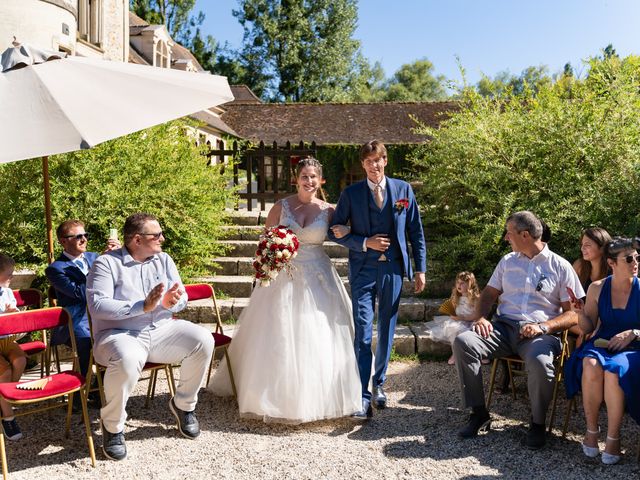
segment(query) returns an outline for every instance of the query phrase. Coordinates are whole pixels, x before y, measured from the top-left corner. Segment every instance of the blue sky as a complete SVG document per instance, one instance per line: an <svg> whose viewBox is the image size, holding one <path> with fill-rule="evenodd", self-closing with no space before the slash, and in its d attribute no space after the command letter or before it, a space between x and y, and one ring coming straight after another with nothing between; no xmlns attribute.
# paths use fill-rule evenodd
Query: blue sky
<svg viewBox="0 0 640 480"><path fill-rule="evenodd" d="M372 62L380 61L388 78L403 64L426 57L434 64L435 72L457 81L462 80L454 57L458 56L467 72L467 80L471 83L477 82L483 73L492 76L505 69L516 75L530 65L547 65L551 73L560 72L566 62L571 62L576 72L585 74L582 59L599 54L600 50L611 42L619 55L640 54L640 0L484 0L360 0L358 4L359 16L358 27L354 36L361 41L363 54ZM221 43L228 41L233 47L241 47L243 30L231 12L238 4L237 0L198 0L195 11L202 10L206 16L204 29Z"/></svg>

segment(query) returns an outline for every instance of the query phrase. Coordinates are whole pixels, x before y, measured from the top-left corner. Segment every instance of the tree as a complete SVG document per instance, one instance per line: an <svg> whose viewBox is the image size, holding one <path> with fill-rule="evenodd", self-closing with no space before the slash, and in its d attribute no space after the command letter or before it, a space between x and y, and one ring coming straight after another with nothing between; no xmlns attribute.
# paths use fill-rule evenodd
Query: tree
<svg viewBox="0 0 640 480"><path fill-rule="evenodd" d="M618 55L612 44L608 44L603 50L603 58L605 59L609 59L613 57L618 57Z"/></svg>
<svg viewBox="0 0 640 480"><path fill-rule="evenodd" d="M526 89L530 89L535 93L539 91L542 86L547 86L551 84L552 80L549 74L547 66L541 65L539 66L530 66L523 70L519 76L512 75L507 71L500 72L492 79L486 75L482 77L476 86L477 91L483 96L492 97L498 97L503 96L509 92L519 95L523 93Z"/></svg>
<svg viewBox="0 0 640 480"><path fill-rule="evenodd" d="M388 101L440 101L448 97L444 86L446 79L443 75L433 76L433 64L425 58L409 64L402 65L387 84L387 91L384 99Z"/></svg>
<svg viewBox="0 0 640 480"><path fill-rule="evenodd" d="M434 244L430 255L439 261L440 273L449 278L465 268L487 279L500 256L509 249L501 240L504 223L510 213L524 209L532 210L545 220L553 232L552 249L570 259L578 257L578 241L581 229L589 225L598 225L617 235L636 236L640 228L640 117L640 90L637 85L640 57L632 56L623 59L613 56L589 60L589 76L583 80L573 79L570 99L563 84L542 83L537 93L528 88L517 94L512 89L503 98L487 98L472 89L466 89L458 109L437 128L420 127L418 131L430 139L414 153L415 164L425 188L416 192L425 208L425 223Z"/></svg>
<svg viewBox="0 0 640 480"><path fill-rule="evenodd" d="M570 62L568 62L564 65L563 70L563 76L568 77L573 77L575 76L573 68Z"/></svg>
<svg viewBox="0 0 640 480"><path fill-rule="evenodd" d="M505 93L508 87L515 77L514 77L507 71L501 71L496 74L493 79L488 76L483 75L481 79L476 86L476 88L479 94L486 97L498 97Z"/></svg>
<svg viewBox="0 0 640 480"><path fill-rule="evenodd" d="M195 15L191 14L197 0L130 0L130 7L134 13L149 23L164 25L173 39L190 50L204 69L213 73L217 71L217 59L219 52L219 46L212 35L203 36L201 29L205 16L202 10Z"/></svg>
<svg viewBox="0 0 640 480"><path fill-rule="evenodd" d="M375 62L372 66L363 56L359 58L360 65L359 70L360 74L354 77L351 89L351 96L350 101L363 102L373 102L384 101L386 93L386 82L384 70L379 62Z"/></svg>
<svg viewBox="0 0 640 480"><path fill-rule="evenodd" d="M196 0L130 0L130 7L133 12L140 17L151 24L165 25L171 37L180 42L185 39L186 33L189 28L191 21L200 26L204 19L204 15L201 11L197 17L192 17L191 12L195 6Z"/></svg>
<svg viewBox="0 0 640 480"><path fill-rule="evenodd" d="M248 76L248 85L264 98L281 101L341 101L363 94L362 87L367 82L366 78L371 72L360 51L360 42L352 38L356 27L357 15L357 0L240 0L240 7L232 12L244 29L244 44L239 59Z"/></svg>

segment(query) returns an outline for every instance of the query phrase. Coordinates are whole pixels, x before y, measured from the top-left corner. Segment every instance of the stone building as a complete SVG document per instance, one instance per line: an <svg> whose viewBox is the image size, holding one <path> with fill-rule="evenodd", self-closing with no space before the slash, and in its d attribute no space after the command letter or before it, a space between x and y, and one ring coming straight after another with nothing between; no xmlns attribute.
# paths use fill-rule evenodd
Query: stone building
<svg viewBox="0 0 640 480"><path fill-rule="evenodd" d="M204 70L195 57L189 50L172 39L169 33L164 25L151 25L133 13L129 11L129 35L130 41L129 62L193 72L197 74L205 74ZM190 116L203 124L195 133L198 138L198 142L209 145L212 149L225 149L226 145L224 136L228 135L237 137L237 133L220 118L224 111L224 106L216 106ZM212 157L212 161L219 161L219 157Z"/></svg>
<svg viewBox="0 0 640 480"><path fill-rule="evenodd" d="M118 61L127 61L129 54L129 30L128 26L129 0L2 0L0 7L0 52L10 47L14 36L19 42L33 45L46 50L62 51L72 55L101 58Z"/></svg>

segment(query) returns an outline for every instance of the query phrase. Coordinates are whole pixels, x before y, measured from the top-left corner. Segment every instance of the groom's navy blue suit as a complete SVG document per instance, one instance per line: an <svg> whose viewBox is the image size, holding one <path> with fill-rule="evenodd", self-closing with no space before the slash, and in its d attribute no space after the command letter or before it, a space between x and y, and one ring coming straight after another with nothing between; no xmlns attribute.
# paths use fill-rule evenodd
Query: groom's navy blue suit
<svg viewBox="0 0 640 480"><path fill-rule="evenodd" d="M350 234L338 240L330 229L329 238L349 248L349 277L351 288L355 333L354 345L361 378L363 399L371 400L371 393L368 388L371 372L372 355L371 346L375 303L378 299L378 317L377 328L378 334L373 381L373 388L383 385L392 346L398 311L403 277L413 278L413 270L407 248L407 239L411 242L413 258L417 272L426 272L426 245L417 203L411 187L407 182L387 177L383 207L378 209L366 179L350 186L342 192L333 216L332 225L351 225ZM387 234L390 239L390 246L384 254L387 260L379 261L383 253L369 248L365 253L363 246L365 239L377 234ZM408 207L395 207L398 200L407 200Z"/></svg>

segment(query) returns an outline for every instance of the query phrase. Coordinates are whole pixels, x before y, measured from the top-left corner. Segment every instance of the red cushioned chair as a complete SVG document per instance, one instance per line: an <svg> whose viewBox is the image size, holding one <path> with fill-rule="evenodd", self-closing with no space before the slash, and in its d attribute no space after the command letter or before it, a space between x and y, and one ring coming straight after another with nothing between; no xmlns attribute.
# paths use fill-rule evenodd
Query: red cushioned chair
<svg viewBox="0 0 640 480"><path fill-rule="evenodd" d="M7 335L26 332L44 331L48 333L60 326L66 326L69 330L74 358L74 370L66 371L43 377L48 380L43 389L25 390L16 387L22 382L0 383L0 396L13 406L25 407L40 402L46 402L44 406L16 410L14 415L19 416L50 410L56 408L67 407L66 426L65 435L68 439L70 429L73 399L76 392L80 395L83 417L92 466L95 467L95 452L92 439L88 414L85 380L77 371L78 363L75 340L71 318L65 309L56 307L17 312L0 316L0 335ZM6 479L8 474L4 435L0 433L0 455L2 463L3 478ZM52 416L46 422L51 423ZM63 398L68 395L68 402Z"/></svg>
<svg viewBox="0 0 640 480"><path fill-rule="evenodd" d="M175 397L175 381L171 364L157 363L146 362L141 372L149 374L149 381L145 403L145 408L148 408L150 401L154 396L157 379L158 370L164 370L166 376L171 397ZM89 387L89 391L94 391L97 389L99 392L102 405L106 404L103 385L103 372L106 372L107 367L96 362L94 357L93 347L90 355L89 366L93 365L96 370L97 388L93 388ZM90 329L92 346L94 341L94 337L91 317L88 311L87 312L89 325ZM91 382L93 373L93 368L89 368L87 378L87 385L92 386Z"/></svg>
<svg viewBox="0 0 640 480"><path fill-rule="evenodd" d="M45 369L48 376L49 374L49 360L47 336L44 331L40 333L42 339L18 344L20 347L28 356L36 355L40 355L40 374L42 378L45 374ZM41 309L43 306L43 296L39 289L28 288L27 289L13 290L16 300L18 308L29 309Z"/></svg>
<svg viewBox="0 0 640 480"><path fill-rule="evenodd" d="M226 360L232 388L234 394L237 398L237 393L231 364L227 349L231 343L232 338L224 334L214 289L210 284L189 284L184 286L189 301L212 299L213 304L211 310L212 315L216 326L214 332L212 332L215 344L214 352L219 349L223 350ZM212 358L207 377L207 384L209 383L215 355Z"/></svg>

